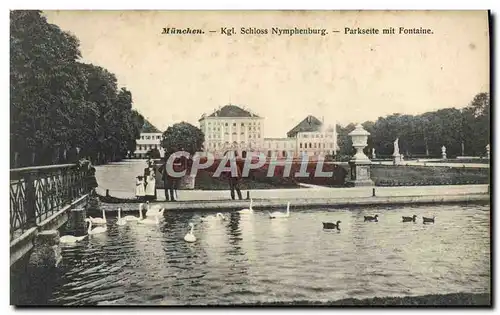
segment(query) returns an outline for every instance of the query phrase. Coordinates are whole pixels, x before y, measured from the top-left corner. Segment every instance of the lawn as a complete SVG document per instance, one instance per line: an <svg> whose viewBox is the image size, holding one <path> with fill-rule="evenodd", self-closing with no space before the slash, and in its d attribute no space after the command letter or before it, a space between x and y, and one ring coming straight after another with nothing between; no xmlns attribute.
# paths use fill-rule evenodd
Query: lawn
<svg viewBox="0 0 500 315"><path fill-rule="evenodd" d="M485 184L489 184L489 169L479 168L461 168L416 166L371 165L371 177L376 186L409 186L442 185ZM299 183L303 183L329 187L345 187L348 179L348 167L325 163L322 168L322 172L333 172L333 177L315 177L315 171L317 164L313 162L308 162L307 169L309 176L304 177L294 176L300 171L300 163L292 163L290 172L288 176L283 175L285 169L284 165L277 165L272 176L268 177L269 162L258 169L250 170L249 176L241 179L240 186L243 190L256 189L300 188ZM199 170L196 178L195 189L208 190L226 190L229 186L227 178L223 177L217 178L213 176L220 161L216 161L214 165L207 169Z"/></svg>
<svg viewBox="0 0 500 315"><path fill-rule="evenodd" d="M372 179L376 186L401 186L444 185L479 184L487 184L490 182L489 177L489 169L479 168L460 168L440 167L418 166L398 166L372 165L371 169L372 175Z"/></svg>
<svg viewBox="0 0 500 315"><path fill-rule="evenodd" d="M294 162L291 166L289 174L284 176L285 166L281 165L276 165L272 176L267 176L269 169L269 163L264 164L261 168L250 170L248 177L243 177L240 184L241 189L269 189L292 188L301 188L298 182L320 185L328 185L334 187L343 187L347 172L344 168L331 164L325 164L322 169L325 172L329 171L333 172L333 177L318 178L314 176L317 163L313 162L308 163L306 170L310 175L307 177L297 177L294 175L300 171L300 163ZM215 161L214 165L206 169L198 170L196 178L195 189L210 190L217 190L228 189L228 179L224 177L217 178L213 176L221 160Z"/></svg>

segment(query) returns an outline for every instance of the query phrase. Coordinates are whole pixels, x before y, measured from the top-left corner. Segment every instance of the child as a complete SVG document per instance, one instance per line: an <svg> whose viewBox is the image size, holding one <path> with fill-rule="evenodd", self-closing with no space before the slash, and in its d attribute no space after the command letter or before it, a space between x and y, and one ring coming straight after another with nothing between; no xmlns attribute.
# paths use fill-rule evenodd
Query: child
<svg viewBox="0 0 500 315"><path fill-rule="evenodd" d="M145 195L145 190L143 176L137 176L136 187L136 195L137 199L141 200L144 199Z"/></svg>

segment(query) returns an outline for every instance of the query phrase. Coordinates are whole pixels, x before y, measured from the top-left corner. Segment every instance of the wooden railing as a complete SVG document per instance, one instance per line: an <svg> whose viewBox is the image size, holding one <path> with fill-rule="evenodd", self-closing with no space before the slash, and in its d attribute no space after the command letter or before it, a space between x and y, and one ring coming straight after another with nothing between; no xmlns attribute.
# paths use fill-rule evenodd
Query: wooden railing
<svg viewBox="0 0 500 315"><path fill-rule="evenodd" d="M87 185L85 178L86 174L83 170L79 169L76 164L59 165L19 168L10 170L10 239L13 239L50 216L62 208L88 192Z"/></svg>

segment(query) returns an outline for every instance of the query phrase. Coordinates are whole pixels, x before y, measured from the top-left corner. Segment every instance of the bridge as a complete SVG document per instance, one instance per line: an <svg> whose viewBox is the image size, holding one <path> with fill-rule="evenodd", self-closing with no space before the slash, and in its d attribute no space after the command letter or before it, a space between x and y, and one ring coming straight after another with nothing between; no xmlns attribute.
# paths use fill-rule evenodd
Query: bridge
<svg viewBox="0 0 500 315"><path fill-rule="evenodd" d="M90 189L87 182L88 171L77 164L57 165L19 168L10 170L10 261L11 266L29 253L33 249L35 236L45 230L57 230L68 221L70 210L82 207L87 202Z"/></svg>

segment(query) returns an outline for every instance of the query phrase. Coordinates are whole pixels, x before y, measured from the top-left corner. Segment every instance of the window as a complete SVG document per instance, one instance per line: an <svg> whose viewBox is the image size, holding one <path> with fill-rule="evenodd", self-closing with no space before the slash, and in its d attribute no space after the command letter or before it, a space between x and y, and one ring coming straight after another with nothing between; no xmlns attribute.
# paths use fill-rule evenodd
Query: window
<svg viewBox="0 0 500 315"><path fill-rule="evenodd" d="M317 143L314 143L314 148L317 148Z"/></svg>
<svg viewBox="0 0 500 315"><path fill-rule="evenodd" d="M244 125L243 121L241 124L242 128Z"/></svg>
<svg viewBox="0 0 500 315"><path fill-rule="evenodd" d="M244 132L240 132L240 135L244 135Z"/></svg>
<svg viewBox="0 0 500 315"><path fill-rule="evenodd" d="M326 143L323 143L323 148L326 148Z"/></svg>
<svg viewBox="0 0 500 315"><path fill-rule="evenodd" d="M227 121L225 124L226 128L228 125Z"/></svg>
<svg viewBox="0 0 500 315"><path fill-rule="evenodd" d="M312 143L309 143L309 148L312 148Z"/></svg>
<svg viewBox="0 0 500 315"><path fill-rule="evenodd" d="M259 133L258 136L259 139L261 137Z"/></svg>
<svg viewBox="0 0 500 315"><path fill-rule="evenodd" d="M299 143L299 148L302 149L302 143Z"/></svg>
<svg viewBox="0 0 500 315"><path fill-rule="evenodd" d="M233 123L233 126L236 127L236 123Z"/></svg>

